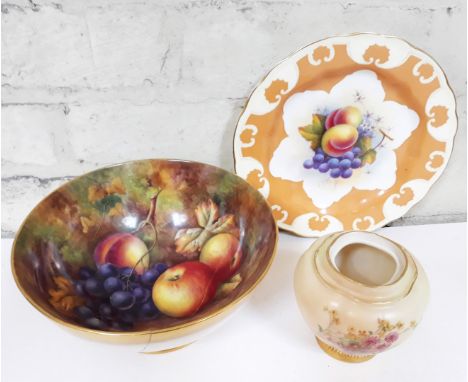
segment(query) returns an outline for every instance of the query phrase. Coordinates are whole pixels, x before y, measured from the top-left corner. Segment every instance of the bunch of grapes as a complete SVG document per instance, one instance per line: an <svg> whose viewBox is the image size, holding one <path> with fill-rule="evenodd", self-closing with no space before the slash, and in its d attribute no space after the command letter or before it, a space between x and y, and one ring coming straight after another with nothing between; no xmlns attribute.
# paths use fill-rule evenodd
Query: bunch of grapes
<svg viewBox="0 0 468 382"><path fill-rule="evenodd" d="M315 151L314 156L310 159L305 160L303 164L304 168L309 169L313 168L323 173L328 173L333 178L348 178L352 176L353 170L362 166L362 162L359 156L362 154L360 147L353 147L352 150L346 152L340 157L334 157L327 155L320 147Z"/></svg>
<svg viewBox="0 0 468 382"><path fill-rule="evenodd" d="M85 304L76 308L75 313L86 326L96 329L106 329L123 330L132 328L135 322L157 318L159 312L152 300L152 288L157 279L168 267L162 263L155 264L141 275L135 274L131 267L119 268L109 263L101 264L96 271L88 267L81 267L79 271L79 280L75 282L76 293L84 298Z"/></svg>

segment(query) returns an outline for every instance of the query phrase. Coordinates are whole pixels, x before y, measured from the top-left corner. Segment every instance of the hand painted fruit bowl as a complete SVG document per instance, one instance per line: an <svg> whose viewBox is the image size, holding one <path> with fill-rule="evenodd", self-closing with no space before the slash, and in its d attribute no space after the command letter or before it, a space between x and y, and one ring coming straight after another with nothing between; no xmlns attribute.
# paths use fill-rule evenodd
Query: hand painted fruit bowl
<svg viewBox="0 0 468 382"><path fill-rule="evenodd" d="M372 230L402 216L425 195L444 169L451 154L456 127L455 99L442 70L432 58L404 41L394 37L369 34L353 35L328 38L306 46L276 66L253 92L238 123L234 141L235 168L237 173L260 191L271 205L279 227L299 235L316 237L342 230Z"/></svg>
<svg viewBox="0 0 468 382"><path fill-rule="evenodd" d="M239 177L216 167L192 162L172 160L143 160L101 169L74 179L45 198L27 217L16 238L12 254L12 270L19 289L38 310L58 323L100 339L138 344L145 343L145 351L160 351L188 344L215 327L240 301L252 291L268 269L276 250L277 228L270 209L260 193Z"/></svg>

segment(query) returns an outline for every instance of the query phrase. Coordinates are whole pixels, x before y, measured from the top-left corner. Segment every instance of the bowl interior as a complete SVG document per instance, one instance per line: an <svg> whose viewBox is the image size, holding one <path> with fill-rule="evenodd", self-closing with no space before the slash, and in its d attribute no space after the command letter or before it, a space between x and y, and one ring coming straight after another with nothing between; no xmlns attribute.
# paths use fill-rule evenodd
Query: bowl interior
<svg viewBox="0 0 468 382"><path fill-rule="evenodd" d="M268 205L260 194L240 178L222 169L199 163L171 160L145 160L127 163L95 171L72 180L45 198L29 215L18 233L12 253L12 267L18 286L27 299L42 312L52 318L78 327L104 331L133 332L165 330L210 316L238 300L252 289L267 270L274 254L277 236L276 226ZM155 270L158 282L170 269L179 264L194 260L199 266L200 254L210 241L212 249L205 249L209 270L222 269L216 273L216 295L197 300L198 296L194 291L206 282L189 277L179 287L188 289L189 297L179 304L161 289L161 300L168 300L169 314L157 313L151 308L153 283L144 281L144 273L151 269ZM151 295L141 298L150 303L145 312L141 306L145 303L132 300L125 311L110 304L110 294L104 287L104 281L111 277L104 272L95 274L98 264L112 263L110 274L120 280L119 287L135 296L134 289L138 287L148 290ZM209 261L210 255L231 261L228 269ZM101 305L111 305L112 311L105 312ZM86 282L87 276L98 282L93 288L93 282Z"/></svg>

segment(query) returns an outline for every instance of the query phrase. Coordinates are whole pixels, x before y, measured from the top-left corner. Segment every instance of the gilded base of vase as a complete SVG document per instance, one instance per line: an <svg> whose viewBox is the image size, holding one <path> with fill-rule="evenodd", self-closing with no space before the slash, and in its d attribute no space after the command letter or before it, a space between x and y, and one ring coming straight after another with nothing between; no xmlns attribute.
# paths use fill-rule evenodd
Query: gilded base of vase
<svg viewBox="0 0 468 382"><path fill-rule="evenodd" d="M359 363L367 361L373 358L375 355L359 356L346 354L320 340L317 336L316 338L317 342L321 349L330 356L340 361L351 363Z"/></svg>
<svg viewBox="0 0 468 382"><path fill-rule="evenodd" d="M185 348L194 343L195 342L192 342L185 344L175 347L167 349L159 350L160 351L145 352L141 352L141 354L154 355L164 354L177 351L178 350Z"/></svg>

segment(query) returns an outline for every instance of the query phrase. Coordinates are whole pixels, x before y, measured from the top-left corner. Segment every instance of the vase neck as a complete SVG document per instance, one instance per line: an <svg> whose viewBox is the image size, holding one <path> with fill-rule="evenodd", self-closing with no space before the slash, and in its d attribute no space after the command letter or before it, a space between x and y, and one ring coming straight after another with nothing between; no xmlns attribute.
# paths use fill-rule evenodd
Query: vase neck
<svg viewBox="0 0 468 382"><path fill-rule="evenodd" d="M360 301L371 303L386 303L402 298L408 294L417 276L417 268L410 254L399 245L388 239L373 233L353 231L334 234L326 238L315 254L313 261L317 272L323 281L341 293Z"/></svg>

